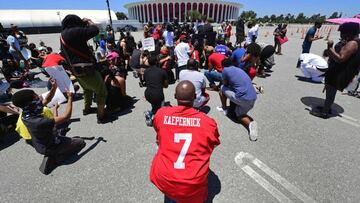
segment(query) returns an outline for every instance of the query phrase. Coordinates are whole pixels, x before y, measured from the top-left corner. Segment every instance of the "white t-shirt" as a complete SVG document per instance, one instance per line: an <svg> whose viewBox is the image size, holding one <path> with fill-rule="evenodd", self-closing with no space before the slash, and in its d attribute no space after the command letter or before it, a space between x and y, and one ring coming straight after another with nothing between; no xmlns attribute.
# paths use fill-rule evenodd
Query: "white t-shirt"
<svg viewBox="0 0 360 203"><path fill-rule="evenodd" d="M320 56L313 54L309 53L305 53L300 55L299 60L300 60L302 64L308 64L312 66L314 66L318 69L320 69L324 70L328 68L328 64L326 60Z"/></svg>
<svg viewBox="0 0 360 203"><path fill-rule="evenodd" d="M173 47L174 45L174 41L173 43L174 39L174 32L165 31L163 34L163 38L165 39L165 45L168 47Z"/></svg>
<svg viewBox="0 0 360 203"><path fill-rule="evenodd" d="M191 70L182 70L179 75L179 79L180 81L187 80L191 82L192 82L195 87L196 98L194 102L194 107L199 107L201 106L203 102L202 89L204 89L206 86L206 80L204 74L200 72Z"/></svg>
<svg viewBox="0 0 360 203"><path fill-rule="evenodd" d="M19 41L14 37L15 36L9 35L6 40L8 45L9 45L9 52L13 52L17 51L12 47L13 43L14 45L18 50L22 49L20 47Z"/></svg>
<svg viewBox="0 0 360 203"><path fill-rule="evenodd" d="M247 45L252 43L252 39L254 35L255 36L258 37L259 25L255 25L255 26L249 29L248 34L246 38L246 43Z"/></svg>
<svg viewBox="0 0 360 203"><path fill-rule="evenodd" d="M190 48L190 47L187 43L181 42L176 46L174 51L177 58L177 63L179 67L186 65L189 58Z"/></svg>

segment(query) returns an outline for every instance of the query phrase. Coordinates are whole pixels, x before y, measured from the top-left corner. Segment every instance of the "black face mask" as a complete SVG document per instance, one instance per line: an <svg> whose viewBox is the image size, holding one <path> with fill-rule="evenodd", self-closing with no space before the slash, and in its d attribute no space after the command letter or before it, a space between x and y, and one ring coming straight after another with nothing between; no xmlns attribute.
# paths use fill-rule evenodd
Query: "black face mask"
<svg viewBox="0 0 360 203"><path fill-rule="evenodd" d="M25 119L27 119L34 116L38 116L42 114L43 110L43 106L44 107L41 99L40 98L38 99L33 101L27 106L22 109L23 110L22 117Z"/></svg>

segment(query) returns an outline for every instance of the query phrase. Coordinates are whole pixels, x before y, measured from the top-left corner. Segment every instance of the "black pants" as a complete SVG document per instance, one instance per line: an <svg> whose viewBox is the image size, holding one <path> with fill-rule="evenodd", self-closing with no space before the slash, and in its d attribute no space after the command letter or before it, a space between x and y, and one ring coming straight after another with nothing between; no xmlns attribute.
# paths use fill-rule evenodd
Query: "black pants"
<svg viewBox="0 0 360 203"><path fill-rule="evenodd" d="M71 138L62 136L58 136L58 139L60 139L60 143L53 148L52 149L48 149L44 155L55 159L57 164L60 164L68 158L73 155L76 154L84 148L86 144L84 140L80 138Z"/></svg>
<svg viewBox="0 0 360 203"><path fill-rule="evenodd" d="M181 71L186 69L188 67L185 65L183 66L177 67L176 70L176 79L179 80L179 74Z"/></svg>
<svg viewBox="0 0 360 203"><path fill-rule="evenodd" d="M156 89L151 89L147 88L145 91L145 97L147 101L151 104L152 108L152 114L153 112L154 116L158 109L160 109L165 98L162 90L160 91Z"/></svg>
<svg viewBox="0 0 360 203"><path fill-rule="evenodd" d="M0 123L5 125L8 126L16 126L17 121L19 116L18 114L14 114L12 115L6 116L2 118L0 118Z"/></svg>
<svg viewBox="0 0 360 203"><path fill-rule="evenodd" d="M155 115L158 110L162 107L162 102L158 103L151 103L152 108L151 112L152 110L153 115Z"/></svg>
<svg viewBox="0 0 360 203"><path fill-rule="evenodd" d="M16 125L19 115L15 114L13 115L11 115L0 118L0 137L5 137L5 135L14 130L16 126Z"/></svg>
<svg viewBox="0 0 360 203"><path fill-rule="evenodd" d="M14 81L10 81L10 86L11 88L20 89L24 87L24 81L22 80L12 80Z"/></svg>
<svg viewBox="0 0 360 203"><path fill-rule="evenodd" d="M326 98L324 104L323 113L328 113L331 108L331 107L334 102L337 90L336 88L328 84L325 85L326 94Z"/></svg>

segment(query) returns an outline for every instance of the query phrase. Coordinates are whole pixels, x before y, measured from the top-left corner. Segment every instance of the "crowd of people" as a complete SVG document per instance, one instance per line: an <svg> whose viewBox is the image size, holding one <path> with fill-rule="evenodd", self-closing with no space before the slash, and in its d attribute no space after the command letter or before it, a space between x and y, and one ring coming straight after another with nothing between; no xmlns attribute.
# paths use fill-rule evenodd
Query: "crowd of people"
<svg viewBox="0 0 360 203"><path fill-rule="evenodd" d="M234 34L231 23L225 22L215 29L207 19L189 23L170 22L162 24L147 23L144 27L143 38L153 40L155 45L152 50L144 46L142 42L136 42L130 32L120 33L120 39L116 43L114 31L108 26L105 33L100 33L98 27L89 19L82 19L75 15L68 15L63 19L60 40L61 53L53 53L52 48L40 42L39 47L27 41L26 35L13 25L7 34L1 31L0 52L2 63L2 72L7 82L1 82L1 90L13 103L0 105L1 117L1 130L5 132L16 130L36 151L45 156L39 170L47 175L70 156L76 154L86 145L82 137L66 137L75 92L67 90L62 93L67 99L64 115L59 115L57 104L52 111L47 106L54 96L57 89L57 81L46 73L46 69L56 66L63 66L73 83L79 83L83 91L84 103L83 116L97 112L97 124L107 123L113 119L115 113L130 107L134 99L126 94L126 82L129 71L139 81L139 88L144 88L144 96L152 108L144 112L146 125L153 126L157 134L156 141L159 150L153 160L149 179L162 191L169 202L204 202L207 198L207 188L210 156L216 146L220 144L217 122L202 112L210 99L209 91L217 91L220 103L215 109L242 124L248 132L250 141L256 141L258 137L258 123L247 113L256 106L257 94L264 93L264 87L253 82L254 77L267 77L266 73L275 65L274 54L282 54L281 45L286 42L287 24L279 25L274 32L274 46L257 42L259 27L255 22L249 22L247 36L244 29L245 23L241 18L236 24L236 42L232 44L230 37ZM311 114L324 118L328 117L337 90L343 90L351 81L358 72L360 65L359 25L345 23L339 28L342 40L333 48L333 41L328 41L328 49L324 51L329 58L329 62L310 53L311 42L322 38L315 34L322 24L316 23L306 35L303 45L303 53L298 61L305 76L318 82L325 78L326 102L319 112L312 111ZM28 88L28 81L41 73L49 77L48 94L44 98ZM177 83L174 94L178 104L174 107L165 102L164 88ZM87 42L91 39L95 39L95 47L90 47ZM42 72L33 72L34 67L39 67ZM12 94L12 88L22 89ZM97 108L92 107L93 100L97 103Z"/></svg>

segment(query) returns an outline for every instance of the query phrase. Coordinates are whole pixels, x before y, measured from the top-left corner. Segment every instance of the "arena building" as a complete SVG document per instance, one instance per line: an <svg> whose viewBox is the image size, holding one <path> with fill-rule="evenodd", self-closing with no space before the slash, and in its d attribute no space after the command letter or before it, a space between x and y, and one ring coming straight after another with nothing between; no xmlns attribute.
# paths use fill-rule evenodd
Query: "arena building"
<svg viewBox="0 0 360 203"><path fill-rule="evenodd" d="M125 6L128 10L128 15L130 19L135 19L141 22L146 22L150 21L155 22L170 22L175 18L179 19L180 22L184 22L186 20L186 16L189 11L197 10L203 15L213 19L215 23L216 22L222 22L231 19L236 19L239 15L242 5L238 3L231 2L218 0L209 0L205 1L195 0L186 0L182 1L170 0L150 0L146 1L142 1L126 4Z"/></svg>

